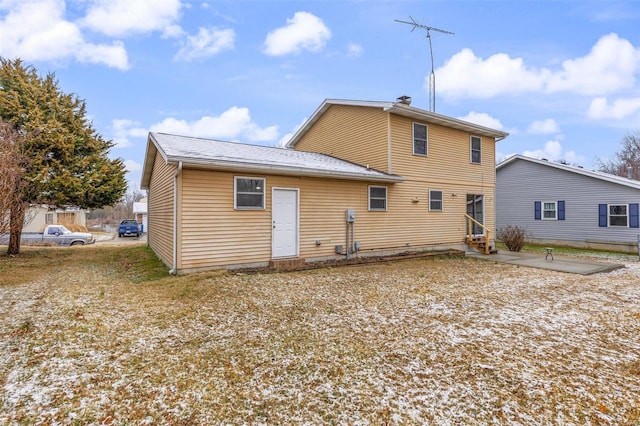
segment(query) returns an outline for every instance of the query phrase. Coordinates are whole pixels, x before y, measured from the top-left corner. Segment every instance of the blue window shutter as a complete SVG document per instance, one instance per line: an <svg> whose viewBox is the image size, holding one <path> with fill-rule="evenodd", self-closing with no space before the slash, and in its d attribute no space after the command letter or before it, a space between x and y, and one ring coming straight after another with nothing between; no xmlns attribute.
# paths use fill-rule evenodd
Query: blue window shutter
<svg viewBox="0 0 640 426"><path fill-rule="evenodd" d="M629 226L632 228L638 228L640 227L639 218L639 204L635 203L637 204L630 204L629 207Z"/></svg>
<svg viewBox="0 0 640 426"><path fill-rule="evenodd" d="M607 227L607 204L599 204L599 209L598 207L599 215L599 227Z"/></svg>
<svg viewBox="0 0 640 426"><path fill-rule="evenodd" d="M565 220L565 201L563 200L557 202L558 216L558 220Z"/></svg>
<svg viewBox="0 0 640 426"><path fill-rule="evenodd" d="M541 202L539 201L535 201L534 204L534 214L535 220L541 220Z"/></svg>

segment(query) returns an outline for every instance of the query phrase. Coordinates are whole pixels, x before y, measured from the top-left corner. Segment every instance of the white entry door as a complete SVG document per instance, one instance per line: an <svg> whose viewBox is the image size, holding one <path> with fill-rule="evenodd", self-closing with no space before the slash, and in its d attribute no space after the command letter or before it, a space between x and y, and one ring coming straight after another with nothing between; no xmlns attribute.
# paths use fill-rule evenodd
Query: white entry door
<svg viewBox="0 0 640 426"><path fill-rule="evenodd" d="M286 189L274 188L272 195L272 258L289 257L298 257L298 189Z"/></svg>

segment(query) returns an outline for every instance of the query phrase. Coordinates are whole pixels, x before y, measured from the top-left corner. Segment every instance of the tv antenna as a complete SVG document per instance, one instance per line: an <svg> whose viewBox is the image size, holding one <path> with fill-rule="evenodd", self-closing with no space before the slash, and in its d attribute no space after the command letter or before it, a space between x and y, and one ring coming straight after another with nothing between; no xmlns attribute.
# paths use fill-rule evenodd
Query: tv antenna
<svg viewBox="0 0 640 426"><path fill-rule="evenodd" d="M430 53L431 63L431 72L429 78L429 109L431 112L435 112L435 78L434 65L432 44L431 35L431 31L436 31L441 33L454 35L454 33L449 31L433 27L420 24L414 20L410 15L409 17L411 22L399 20L393 20L396 22L407 24L412 26L411 32L418 28L426 30L426 36L429 42Z"/></svg>

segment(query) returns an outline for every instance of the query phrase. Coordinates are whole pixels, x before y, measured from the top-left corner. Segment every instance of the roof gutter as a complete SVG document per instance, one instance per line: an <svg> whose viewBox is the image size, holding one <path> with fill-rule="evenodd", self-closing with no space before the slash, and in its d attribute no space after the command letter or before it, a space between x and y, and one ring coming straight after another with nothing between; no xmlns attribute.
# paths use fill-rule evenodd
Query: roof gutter
<svg viewBox="0 0 640 426"><path fill-rule="evenodd" d="M178 166L174 175L174 185L173 214L173 248L172 253L173 259L172 263L173 265L169 272L172 276L177 274L177 240L178 234L177 230L178 220L178 179L180 174L182 170L183 165L182 161L179 161Z"/></svg>

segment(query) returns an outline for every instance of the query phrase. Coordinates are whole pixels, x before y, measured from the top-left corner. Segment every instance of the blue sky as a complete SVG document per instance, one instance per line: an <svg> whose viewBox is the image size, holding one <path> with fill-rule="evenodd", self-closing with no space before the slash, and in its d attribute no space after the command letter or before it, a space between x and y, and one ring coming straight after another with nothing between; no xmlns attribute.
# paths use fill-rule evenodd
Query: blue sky
<svg viewBox="0 0 640 426"><path fill-rule="evenodd" d="M611 158L626 133L640 129L640 2L520 1L268 1L98 0L0 0L0 57L20 58L43 73L55 72L62 90L85 99L96 130L116 144L110 154L126 161L131 190L139 187L148 131L156 131L273 146L281 145L326 98L391 101L402 95L411 96L415 107L429 109L428 77L431 67L426 32L393 21L413 18L421 24L451 31L454 35L432 32L436 81L436 112L509 132L510 136L498 144L498 159L517 153L596 168L595 158Z"/></svg>

